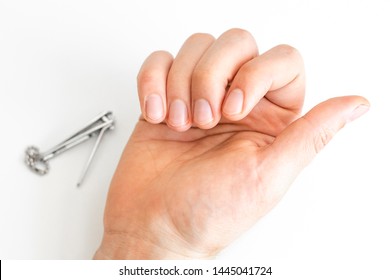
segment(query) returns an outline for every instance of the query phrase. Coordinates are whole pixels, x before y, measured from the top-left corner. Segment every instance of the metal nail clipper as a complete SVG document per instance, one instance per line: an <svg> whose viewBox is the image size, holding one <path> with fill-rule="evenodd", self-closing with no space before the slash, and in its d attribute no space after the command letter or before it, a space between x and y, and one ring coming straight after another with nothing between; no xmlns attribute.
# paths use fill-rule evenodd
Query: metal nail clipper
<svg viewBox="0 0 390 280"><path fill-rule="evenodd" d="M90 155L78 181L77 186L79 187L83 181L101 140L104 133L108 130L114 129L114 120L112 112L107 111L100 114L93 119L84 127L57 145L45 152L40 153L38 148L34 146L28 147L25 152L25 162L29 168L38 174L45 175L49 170L48 161L54 157L80 144L94 136L97 136L97 139Z"/></svg>

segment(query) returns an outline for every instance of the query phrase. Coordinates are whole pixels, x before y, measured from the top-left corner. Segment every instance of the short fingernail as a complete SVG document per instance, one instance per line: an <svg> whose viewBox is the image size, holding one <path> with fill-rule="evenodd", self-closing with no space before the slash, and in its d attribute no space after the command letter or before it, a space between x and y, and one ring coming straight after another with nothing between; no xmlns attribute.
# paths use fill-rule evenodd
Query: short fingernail
<svg viewBox="0 0 390 280"><path fill-rule="evenodd" d="M234 115L238 114L242 112L243 104L243 100L244 96L243 95L243 91L237 88L230 92L226 100L223 108L223 112L228 115Z"/></svg>
<svg viewBox="0 0 390 280"><path fill-rule="evenodd" d="M194 122L201 125L204 125L209 123L212 122L213 118L213 116L211 108L208 101L204 99L200 99L196 101L194 107Z"/></svg>
<svg viewBox="0 0 390 280"><path fill-rule="evenodd" d="M169 115L169 123L173 126L184 126L188 121L188 116L187 107L183 100L177 99L170 104Z"/></svg>
<svg viewBox="0 0 390 280"><path fill-rule="evenodd" d="M163 103L161 98L160 95L156 94L149 94L145 99L145 107L146 117L149 119L153 121L157 121L162 119L164 114Z"/></svg>
<svg viewBox="0 0 390 280"><path fill-rule="evenodd" d="M347 122L351 122L355 120L364 114L368 111L370 107L368 105L362 104L358 106L357 106L352 112L349 117L348 116Z"/></svg>

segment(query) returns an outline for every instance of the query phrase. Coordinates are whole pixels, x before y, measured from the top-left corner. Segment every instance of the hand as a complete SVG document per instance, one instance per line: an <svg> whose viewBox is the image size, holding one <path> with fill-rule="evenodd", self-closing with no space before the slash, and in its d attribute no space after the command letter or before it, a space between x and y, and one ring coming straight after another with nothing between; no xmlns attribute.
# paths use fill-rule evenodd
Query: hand
<svg viewBox="0 0 390 280"><path fill-rule="evenodd" d="M260 55L253 36L244 30L233 29L224 33L216 40L208 34L195 34L186 41L175 59L167 52L159 51L151 54L143 64L138 77L138 90L143 116L139 121L125 149L111 184L106 206L104 223L105 229L102 243L94 258L147 259L174 258L211 258L228 245L274 207L284 194L296 176L327 143L339 129L368 110L369 104L363 97L353 96L333 98L318 105L301 118L300 114L304 99L305 77L302 59L298 51L287 45L277 46Z"/></svg>

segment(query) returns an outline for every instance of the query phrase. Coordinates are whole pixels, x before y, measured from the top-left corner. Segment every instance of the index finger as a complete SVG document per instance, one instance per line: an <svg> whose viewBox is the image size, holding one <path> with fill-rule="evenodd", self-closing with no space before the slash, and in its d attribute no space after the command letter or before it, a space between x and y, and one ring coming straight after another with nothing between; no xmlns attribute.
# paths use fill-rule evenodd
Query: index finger
<svg viewBox="0 0 390 280"><path fill-rule="evenodd" d="M246 117L264 96L271 102L278 106L298 113L302 108L304 98L305 78L303 61L301 56L295 48L287 45L279 45L260 55L243 65L238 72L233 81L224 101L223 108L223 113L225 117L231 120L240 120Z"/></svg>

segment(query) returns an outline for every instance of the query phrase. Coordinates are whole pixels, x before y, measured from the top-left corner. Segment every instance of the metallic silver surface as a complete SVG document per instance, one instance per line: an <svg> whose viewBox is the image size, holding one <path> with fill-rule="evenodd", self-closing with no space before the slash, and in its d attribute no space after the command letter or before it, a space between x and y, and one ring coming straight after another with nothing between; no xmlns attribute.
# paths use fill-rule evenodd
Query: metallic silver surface
<svg viewBox="0 0 390 280"><path fill-rule="evenodd" d="M69 137L60 143L45 152L40 153L38 148L34 146L29 146L25 152L25 162L28 167L37 174L44 175L48 173L49 169L48 160L80 144L94 136L98 136L96 142L80 177L76 186L80 186L86 174L94 156L104 133L108 130L114 129L114 120L112 112L108 111L100 114L93 119L85 126Z"/></svg>

